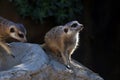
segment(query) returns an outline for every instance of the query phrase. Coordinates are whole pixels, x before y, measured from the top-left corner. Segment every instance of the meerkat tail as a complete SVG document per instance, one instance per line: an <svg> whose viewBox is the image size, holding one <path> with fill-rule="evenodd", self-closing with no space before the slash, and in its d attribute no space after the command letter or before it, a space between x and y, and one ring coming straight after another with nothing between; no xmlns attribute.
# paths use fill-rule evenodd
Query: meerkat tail
<svg viewBox="0 0 120 80"><path fill-rule="evenodd" d="M2 42L0 42L1 47L10 55L12 55L11 51L9 47L6 43Z"/></svg>

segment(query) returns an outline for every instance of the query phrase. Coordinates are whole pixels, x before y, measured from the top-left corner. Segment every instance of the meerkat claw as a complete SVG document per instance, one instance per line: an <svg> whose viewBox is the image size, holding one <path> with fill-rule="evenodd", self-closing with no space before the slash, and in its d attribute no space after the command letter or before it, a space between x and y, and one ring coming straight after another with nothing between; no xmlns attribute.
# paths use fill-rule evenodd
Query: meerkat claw
<svg viewBox="0 0 120 80"><path fill-rule="evenodd" d="M64 65L69 69L70 69L72 68L68 65Z"/></svg>
<svg viewBox="0 0 120 80"><path fill-rule="evenodd" d="M7 42L8 47L10 47L12 46L8 43Z"/></svg>
<svg viewBox="0 0 120 80"><path fill-rule="evenodd" d="M12 54L11 56L14 58L16 57Z"/></svg>

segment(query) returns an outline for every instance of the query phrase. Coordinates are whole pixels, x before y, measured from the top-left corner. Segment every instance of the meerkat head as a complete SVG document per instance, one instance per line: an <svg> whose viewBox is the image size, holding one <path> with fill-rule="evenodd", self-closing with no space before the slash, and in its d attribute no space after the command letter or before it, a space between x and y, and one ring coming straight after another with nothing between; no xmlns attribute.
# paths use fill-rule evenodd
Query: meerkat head
<svg viewBox="0 0 120 80"><path fill-rule="evenodd" d="M68 23L63 26L64 28L64 32L68 34L78 33L79 32L84 28L82 24L81 24L77 21L72 21Z"/></svg>
<svg viewBox="0 0 120 80"><path fill-rule="evenodd" d="M12 37L12 38L22 42L26 42L27 41L26 36L26 30L22 24L18 24L14 25L11 25L9 28L9 36Z"/></svg>

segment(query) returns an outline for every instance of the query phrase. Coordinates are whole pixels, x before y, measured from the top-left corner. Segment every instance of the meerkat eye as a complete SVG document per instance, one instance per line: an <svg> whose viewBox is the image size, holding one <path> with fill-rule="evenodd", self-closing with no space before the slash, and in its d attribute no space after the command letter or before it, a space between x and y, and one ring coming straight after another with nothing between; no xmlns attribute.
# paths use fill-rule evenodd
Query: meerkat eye
<svg viewBox="0 0 120 80"><path fill-rule="evenodd" d="M12 33L16 31L15 30L14 28L10 28L10 32Z"/></svg>
<svg viewBox="0 0 120 80"><path fill-rule="evenodd" d="M66 34L68 31L68 29L65 28L64 31Z"/></svg>
<svg viewBox="0 0 120 80"><path fill-rule="evenodd" d="M18 36L21 38L24 38L24 35L19 33L18 32Z"/></svg>
<svg viewBox="0 0 120 80"><path fill-rule="evenodd" d="M76 28L78 24L76 23L75 23L70 26L74 28L75 26Z"/></svg>

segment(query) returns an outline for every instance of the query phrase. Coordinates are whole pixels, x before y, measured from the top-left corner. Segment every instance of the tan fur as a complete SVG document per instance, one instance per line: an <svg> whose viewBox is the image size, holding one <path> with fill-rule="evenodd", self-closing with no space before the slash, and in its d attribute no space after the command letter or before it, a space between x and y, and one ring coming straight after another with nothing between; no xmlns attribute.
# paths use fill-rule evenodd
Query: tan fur
<svg viewBox="0 0 120 80"><path fill-rule="evenodd" d="M19 41L24 42L26 41L26 30L22 24L18 24L10 21L1 17L0 18L0 45L8 54L13 56L9 46L6 42L7 39L12 38L10 39L15 39Z"/></svg>
<svg viewBox="0 0 120 80"><path fill-rule="evenodd" d="M54 54L52 55L59 55L59 53L62 57L63 61L64 64L68 66L70 65L71 57L71 56L76 48L78 44L79 40L79 33L82 29L83 28L81 23L80 25L77 21L71 21L73 22L70 22L62 26L58 26L53 28L49 31L46 33L45 38L45 42L43 46L43 48L52 53ZM70 27L73 26L75 24L77 24L76 27Z"/></svg>

